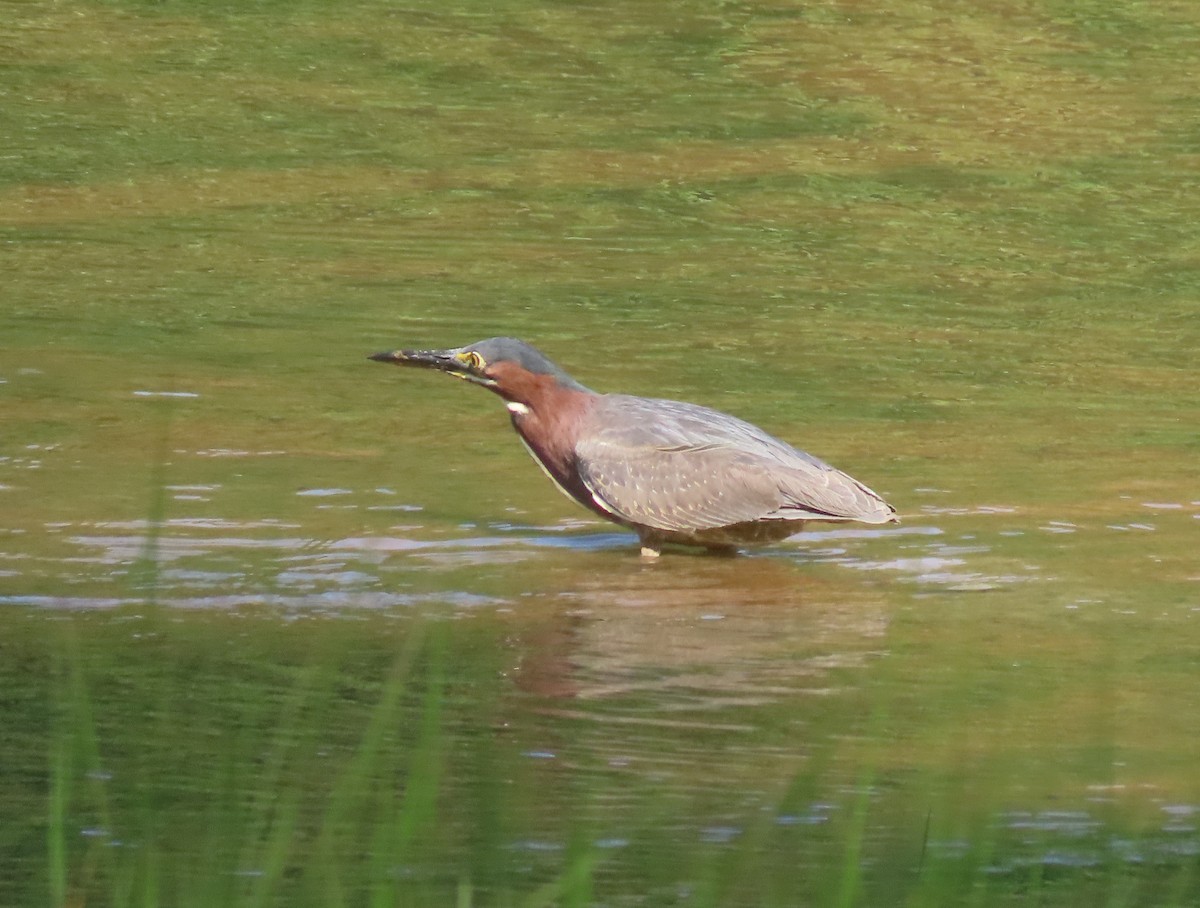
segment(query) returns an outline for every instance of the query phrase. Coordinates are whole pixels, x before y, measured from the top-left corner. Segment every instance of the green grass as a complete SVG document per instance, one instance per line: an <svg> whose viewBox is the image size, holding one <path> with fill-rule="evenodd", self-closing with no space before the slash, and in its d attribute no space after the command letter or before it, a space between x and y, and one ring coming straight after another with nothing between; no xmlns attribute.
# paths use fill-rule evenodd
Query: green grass
<svg viewBox="0 0 1200 908"><path fill-rule="evenodd" d="M708 794L685 799L637 770L604 771L589 749L603 741L587 723L547 761L523 755L552 728L493 681L498 661L478 658L503 630L483 621L467 631L435 616L382 623L370 618L311 618L273 630L270 616L230 615L194 621L158 614L67 617L42 644L54 667L47 692L45 820L25 819L45 828L46 869L8 892L26 903L116 905L589 905L634 893L661 903L698 905L891 904L1051 905L1184 905L1195 895L1194 862L1170 850L1170 840L1118 804L1032 803L1017 794L1023 783L1001 767L955 783L935 761L912 773L904 756L911 735L892 731L908 709L895 695L905 685L895 666L874 679L874 693L840 695L822 719L805 709L819 735L778 782L721 783ZM682 742L666 730L654 734L665 753ZM131 633L144 642L122 653L113 644ZM377 630L372 643L353 627L364 619Z"/></svg>

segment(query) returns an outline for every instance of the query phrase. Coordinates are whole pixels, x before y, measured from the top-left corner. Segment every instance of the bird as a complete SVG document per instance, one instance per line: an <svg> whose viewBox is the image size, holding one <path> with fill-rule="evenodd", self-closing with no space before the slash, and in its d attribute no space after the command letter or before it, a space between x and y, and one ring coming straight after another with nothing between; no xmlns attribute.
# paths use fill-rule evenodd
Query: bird
<svg viewBox="0 0 1200 908"><path fill-rule="evenodd" d="M602 394L585 387L531 344L512 337L494 337L451 349L401 349L369 354L370 360L442 372L489 389L503 400L515 430L531 455L562 493L596 514L637 533L644 558L658 558L665 545L696 547L713 552L732 553L745 546L776 543L798 532L810 521L884 524L898 520L895 509L864 484L815 457L734 416L696 404L620 394Z"/></svg>

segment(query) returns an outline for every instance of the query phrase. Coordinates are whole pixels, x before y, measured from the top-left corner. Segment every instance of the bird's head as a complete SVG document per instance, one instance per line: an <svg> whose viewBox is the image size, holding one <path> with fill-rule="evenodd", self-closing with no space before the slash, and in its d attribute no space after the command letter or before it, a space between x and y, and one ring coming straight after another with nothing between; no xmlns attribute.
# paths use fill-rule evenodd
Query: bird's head
<svg viewBox="0 0 1200 908"><path fill-rule="evenodd" d="M535 387L544 387L549 384L563 390L588 391L534 347L520 340L506 337L495 337L461 347L442 350L396 350L371 354L368 359L405 366L430 369L443 372L488 388L509 401L526 402Z"/></svg>

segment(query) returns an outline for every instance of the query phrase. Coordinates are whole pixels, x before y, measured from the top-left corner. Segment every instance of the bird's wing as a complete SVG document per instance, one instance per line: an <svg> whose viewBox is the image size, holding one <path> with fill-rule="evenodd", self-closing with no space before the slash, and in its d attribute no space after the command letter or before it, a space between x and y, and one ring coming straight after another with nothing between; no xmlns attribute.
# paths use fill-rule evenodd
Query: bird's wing
<svg viewBox="0 0 1200 908"><path fill-rule="evenodd" d="M601 399L575 449L581 477L600 507L627 521L664 530L691 530L712 528L761 519L798 520L806 519L888 521L893 512L877 495L847 475L730 415L686 403L610 395Z"/></svg>

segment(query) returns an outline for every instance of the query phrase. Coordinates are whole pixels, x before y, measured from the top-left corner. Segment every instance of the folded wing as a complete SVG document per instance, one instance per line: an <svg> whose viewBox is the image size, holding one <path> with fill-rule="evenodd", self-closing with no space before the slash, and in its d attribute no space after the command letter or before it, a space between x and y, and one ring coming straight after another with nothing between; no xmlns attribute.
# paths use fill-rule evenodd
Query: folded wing
<svg viewBox="0 0 1200 908"><path fill-rule="evenodd" d="M848 475L741 420L724 413L686 403L607 394L596 406L593 425L575 449L580 475L599 507L628 522L668 531L706 529L759 520L853 520L880 524L894 519L894 511L878 495Z"/></svg>

